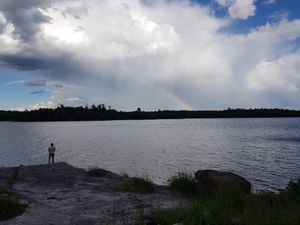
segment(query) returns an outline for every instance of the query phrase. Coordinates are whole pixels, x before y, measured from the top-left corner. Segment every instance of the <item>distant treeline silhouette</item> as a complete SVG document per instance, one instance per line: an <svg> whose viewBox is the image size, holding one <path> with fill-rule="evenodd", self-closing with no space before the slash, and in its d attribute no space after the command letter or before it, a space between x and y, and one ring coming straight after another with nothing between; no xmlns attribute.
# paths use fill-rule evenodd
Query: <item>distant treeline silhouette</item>
<svg viewBox="0 0 300 225"><path fill-rule="evenodd" d="M37 110L13 111L8 111L0 110L0 121L81 121L104 120L129 120L152 119L173 119L196 118L248 118L271 117L300 117L300 110L274 109L232 109L228 108L227 110L200 111L174 110L142 111L139 107L137 110L128 112L126 111L118 111L109 107L107 110L106 105L102 104L97 106L95 105L82 107L72 107L61 105L54 109L46 108L42 108Z"/></svg>

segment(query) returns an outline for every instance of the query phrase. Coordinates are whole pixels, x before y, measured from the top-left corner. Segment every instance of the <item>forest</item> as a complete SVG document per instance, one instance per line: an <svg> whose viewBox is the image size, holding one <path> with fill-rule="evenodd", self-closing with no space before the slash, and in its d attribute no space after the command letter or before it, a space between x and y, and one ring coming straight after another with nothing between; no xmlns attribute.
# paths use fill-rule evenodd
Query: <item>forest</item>
<svg viewBox="0 0 300 225"><path fill-rule="evenodd" d="M55 108L43 108L36 110L15 111L9 110L0 110L0 121L84 121L107 120L123 120L168 119L177 119L200 118L239 118L282 117L300 117L300 110L278 109L277 108L273 109L233 109L229 108L225 110L196 110L192 111L186 110L166 110L144 111L138 108L134 111L118 111L109 107L108 108L103 104L98 105L74 107L60 105Z"/></svg>

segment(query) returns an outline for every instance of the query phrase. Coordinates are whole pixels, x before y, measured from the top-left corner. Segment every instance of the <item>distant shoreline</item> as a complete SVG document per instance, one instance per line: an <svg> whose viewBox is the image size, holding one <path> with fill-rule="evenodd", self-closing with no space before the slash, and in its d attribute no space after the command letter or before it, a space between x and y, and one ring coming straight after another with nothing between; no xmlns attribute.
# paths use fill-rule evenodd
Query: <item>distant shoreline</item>
<svg viewBox="0 0 300 225"><path fill-rule="evenodd" d="M277 119L294 118L300 118L300 116L280 116L276 117L209 117L189 118L160 118L140 119L116 119L96 120L29 120L25 121L13 120L0 120L0 124L1 122L14 123L18 123L42 122L88 122L102 122L121 121L142 121L161 120L188 120L207 119L217 119L215 120L222 119L266 119L279 118Z"/></svg>
<svg viewBox="0 0 300 225"><path fill-rule="evenodd" d="M0 110L0 121L23 122L31 122L56 121L54 122L63 121L102 121L125 120L145 120L168 119L208 119L231 118L283 118L300 117L300 110L278 109L237 109L217 110L197 110L193 111L183 110L167 110L147 111L143 111L139 108L135 111L119 111L110 108L108 109L103 105L87 107L68 107L62 105L54 109L42 109L27 111L8 111Z"/></svg>

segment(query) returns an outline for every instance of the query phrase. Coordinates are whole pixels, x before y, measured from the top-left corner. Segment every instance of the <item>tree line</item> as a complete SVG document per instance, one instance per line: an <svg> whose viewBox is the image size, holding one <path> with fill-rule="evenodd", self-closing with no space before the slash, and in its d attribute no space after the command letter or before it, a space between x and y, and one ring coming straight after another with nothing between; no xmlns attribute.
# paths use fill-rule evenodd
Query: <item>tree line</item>
<svg viewBox="0 0 300 225"><path fill-rule="evenodd" d="M37 110L14 111L10 110L0 110L0 121L82 121L105 120L128 120L151 119L173 119L196 118L248 118L271 117L300 117L300 110L291 110L274 108L276 109L231 109L229 108L225 110L196 110L192 111L184 110L166 110L144 111L139 108L134 111L118 111L109 107L108 108L103 104L98 105L74 107L60 105L55 108L41 108Z"/></svg>

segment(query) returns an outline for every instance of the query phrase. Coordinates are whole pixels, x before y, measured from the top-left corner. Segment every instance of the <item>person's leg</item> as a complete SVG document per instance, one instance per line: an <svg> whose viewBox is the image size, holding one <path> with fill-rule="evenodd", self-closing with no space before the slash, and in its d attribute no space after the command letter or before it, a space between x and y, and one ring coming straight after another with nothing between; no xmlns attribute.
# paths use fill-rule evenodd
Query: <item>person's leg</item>
<svg viewBox="0 0 300 225"><path fill-rule="evenodd" d="M51 154L49 154L48 159L48 164L50 164L51 156Z"/></svg>
<svg viewBox="0 0 300 225"><path fill-rule="evenodd" d="M52 156L52 163L54 163L54 159L55 155L54 153Z"/></svg>

